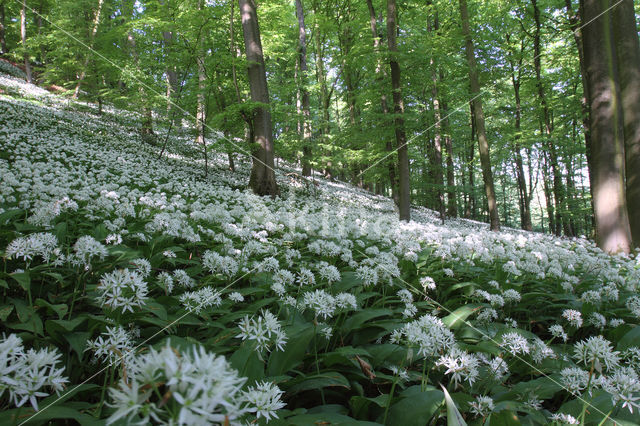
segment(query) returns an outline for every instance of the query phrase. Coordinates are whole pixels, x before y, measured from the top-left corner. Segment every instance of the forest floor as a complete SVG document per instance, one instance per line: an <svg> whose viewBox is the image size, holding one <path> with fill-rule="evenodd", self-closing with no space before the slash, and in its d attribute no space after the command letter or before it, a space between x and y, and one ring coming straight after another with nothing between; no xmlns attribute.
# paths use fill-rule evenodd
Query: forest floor
<svg viewBox="0 0 640 426"><path fill-rule="evenodd" d="M137 131L138 115L105 107L100 116L95 106L68 99L0 73L0 276L0 407L18 423L41 424L52 419L74 419L83 424L126 424L136 420L183 424L219 424L257 421L280 425L339 424L538 424L582 422L589 424L635 424L640 406L640 264L634 256L608 256L586 239L567 239L510 229L491 233L485 223L449 218L443 226L434 211L414 206L410 223L399 222L393 202L344 183L296 177L299 170L281 163L276 173L282 196L273 199L254 196L247 187L251 158L234 153L237 170L231 173L220 141L210 144L207 175L202 153L188 127L173 131L160 158L166 130L157 131L157 147L144 142Z"/></svg>

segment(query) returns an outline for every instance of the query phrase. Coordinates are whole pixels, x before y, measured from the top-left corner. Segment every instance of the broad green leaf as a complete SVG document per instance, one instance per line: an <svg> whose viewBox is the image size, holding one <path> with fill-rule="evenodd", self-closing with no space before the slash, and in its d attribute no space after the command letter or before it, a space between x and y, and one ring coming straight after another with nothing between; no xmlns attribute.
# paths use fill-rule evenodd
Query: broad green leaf
<svg viewBox="0 0 640 426"><path fill-rule="evenodd" d="M463 418L450 395L445 387L441 385L441 387L444 393L445 402L447 407L447 426L466 426L466 423Z"/></svg>
<svg viewBox="0 0 640 426"><path fill-rule="evenodd" d="M627 349L632 346L640 346L640 326L636 326L626 333L618 342L615 349L622 351Z"/></svg>
<svg viewBox="0 0 640 426"><path fill-rule="evenodd" d="M335 372L327 372L301 378L295 381L295 384L287 388L287 394L291 395L308 390L319 389L327 387L342 387L348 389L350 388L349 382L342 374Z"/></svg>
<svg viewBox="0 0 640 426"><path fill-rule="evenodd" d="M255 344L251 340L242 344L233 354L229 359L230 364L236 369L241 376L247 377L247 384L251 385L257 381L261 380L265 377L264 368L264 361L261 360L258 353L255 349Z"/></svg>
<svg viewBox="0 0 640 426"><path fill-rule="evenodd" d="M31 285L31 281L29 271L24 271L26 272L14 273L10 275L25 291L29 291Z"/></svg>
<svg viewBox="0 0 640 426"><path fill-rule="evenodd" d="M314 327L308 323L304 323L284 328L285 332L289 338L287 343L284 348L284 351L274 350L269 357L267 368L267 375L272 376L276 376L284 374L292 369L302 362L310 342L314 336Z"/></svg>
<svg viewBox="0 0 640 426"><path fill-rule="evenodd" d="M463 325L468 317L485 305L481 304L469 304L460 307L456 309L448 315L442 319L443 323L450 329L456 329Z"/></svg>
<svg viewBox="0 0 640 426"><path fill-rule="evenodd" d="M364 324L370 321L375 318L393 315L393 311L389 309L366 309L359 312L349 317L344 323L343 330L347 333L351 331L355 330L359 328Z"/></svg>
<svg viewBox="0 0 640 426"><path fill-rule="evenodd" d="M45 307L57 314L59 319L61 319L65 316L68 311L68 307L67 304L58 304L54 305L43 299L36 299L34 304L39 307Z"/></svg>
<svg viewBox="0 0 640 426"><path fill-rule="evenodd" d="M4 322L8 317L11 313L13 311L14 307L13 305L6 305L2 307L0 307L0 320Z"/></svg>
<svg viewBox="0 0 640 426"><path fill-rule="evenodd" d="M405 425L416 424L425 425L429 423L430 419L438 412L443 403L444 399L443 392L435 389L426 390L425 392L420 392L420 386L413 386L417 391L406 393L408 396L401 399L391 406L388 414L387 423L391 425Z"/></svg>

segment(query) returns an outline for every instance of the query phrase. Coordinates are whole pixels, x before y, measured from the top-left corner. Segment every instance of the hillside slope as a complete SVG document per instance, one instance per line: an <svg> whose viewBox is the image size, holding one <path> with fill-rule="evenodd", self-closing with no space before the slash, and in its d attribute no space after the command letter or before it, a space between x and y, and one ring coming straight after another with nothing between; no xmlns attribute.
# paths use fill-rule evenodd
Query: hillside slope
<svg viewBox="0 0 640 426"><path fill-rule="evenodd" d="M282 195L275 199L256 197L247 188L250 160L241 154L236 172L226 171L226 155L212 153L207 178L203 173L204 164L186 128L170 138L166 155L159 159L160 148L143 143L135 129L135 115L112 110L99 117L89 105L70 102L14 78L0 75L0 228L0 252L4 260L0 309L3 334L15 333L27 348L56 348L58 364L71 387L60 381L10 384L0 396L0 408L25 416L39 399L65 387L75 393L46 410L61 418L118 420L147 419L203 424L279 417L282 424L309 424L322 420L336 424L423 424L447 417L440 383L446 386L467 421L543 423L582 415L583 402L590 404L585 420L598 424L607 414L630 423L639 406L640 331L640 266L635 258L607 256L585 239L565 239L514 230L492 233L484 223L451 219L443 226L429 209L413 208L411 223L399 223L392 201L345 184L316 178L314 186L290 177L290 166L276 171ZM174 372L160 361L152 373L144 366L177 355ZM17 365L18 360L0 351L0 365ZM22 383L16 369L7 368L3 376Z"/></svg>

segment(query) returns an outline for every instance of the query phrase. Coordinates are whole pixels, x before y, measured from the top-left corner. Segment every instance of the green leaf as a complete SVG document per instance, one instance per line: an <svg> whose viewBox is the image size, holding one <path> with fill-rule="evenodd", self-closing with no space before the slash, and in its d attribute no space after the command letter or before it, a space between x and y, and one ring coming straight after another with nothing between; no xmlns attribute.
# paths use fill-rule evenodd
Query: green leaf
<svg viewBox="0 0 640 426"><path fill-rule="evenodd" d="M272 376L276 376L281 375L289 371L298 365L303 359L310 342L314 335L314 327L308 323L303 323L288 327L285 327L285 331L289 339L283 351L274 350L270 355L267 368L267 375Z"/></svg>
<svg viewBox="0 0 640 426"><path fill-rule="evenodd" d="M230 364L237 370L240 376L247 377L247 384L251 385L257 381L264 378L264 362L261 360L253 342L246 342L239 347L229 359Z"/></svg>
<svg viewBox="0 0 640 426"><path fill-rule="evenodd" d="M441 387L444 393L445 401L447 408L447 426L466 426L466 423L463 418L445 387L441 385Z"/></svg>
<svg viewBox="0 0 640 426"><path fill-rule="evenodd" d="M337 372L328 372L309 376L296 380L296 383L291 386L287 389L287 394L292 395L301 392L314 389L319 389L327 387L343 387L347 389L350 389L349 381L341 374Z"/></svg>
<svg viewBox="0 0 640 426"><path fill-rule="evenodd" d="M0 225L4 225L9 222L12 218L23 215L25 211L21 209L12 209L0 214Z"/></svg>
<svg viewBox="0 0 640 426"><path fill-rule="evenodd" d="M4 280L0 280L0 288L3 288L8 289L9 287L8 283Z"/></svg>
<svg viewBox="0 0 640 426"><path fill-rule="evenodd" d="M10 275L25 291L29 291L31 282L29 273L27 270L26 272L14 273Z"/></svg>
<svg viewBox="0 0 640 426"><path fill-rule="evenodd" d="M467 318L479 309L485 305L481 304L468 304L460 307L455 310L447 316L443 318L443 322L448 328L452 329L456 329L463 325Z"/></svg>
<svg viewBox="0 0 640 426"><path fill-rule="evenodd" d="M82 360L85 349L86 348L88 339L90 338L92 333L88 332L72 332L64 335L65 339L69 342L69 344L74 351L78 354L78 359Z"/></svg>
<svg viewBox="0 0 640 426"><path fill-rule="evenodd" d="M34 412L32 408L27 408L23 407L3 412L3 417L10 419L9 424L22 424L32 426L44 424L52 420L65 419L72 419L83 425L102 424L99 420L92 416L82 413L75 409L65 406L53 405L45 410ZM14 420L15 416L20 416Z"/></svg>
<svg viewBox="0 0 640 426"><path fill-rule="evenodd" d="M350 417L337 413L326 412L322 413L304 414L290 417L285 420L281 423L275 423L275 426L282 425L304 426L317 425L323 425L362 426L379 426L379 424L370 422L356 420Z"/></svg>
<svg viewBox="0 0 640 426"><path fill-rule="evenodd" d="M13 305L6 305L0 308L0 320L4 322L8 317L11 313L13 311L14 307Z"/></svg>
<svg viewBox="0 0 640 426"><path fill-rule="evenodd" d="M67 304L59 304L53 305L47 301L40 298L36 300L34 304L39 307L47 308L57 314L59 319L61 319L65 316L68 311L68 307Z"/></svg>
<svg viewBox="0 0 640 426"><path fill-rule="evenodd" d="M411 388L417 388L417 392L409 392L407 397L401 399L390 407L388 418L388 424L395 425L407 425L414 424L427 425L429 421L440 408L443 402L444 398L443 392L435 389L428 390L424 392L420 392L420 386L414 386ZM408 389L403 393L407 393Z"/></svg>
<svg viewBox="0 0 640 426"><path fill-rule="evenodd" d="M393 311L389 309L368 309L359 312L353 315L346 320L344 324L343 329L345 332L349 332L359 328L364 324L370 321L375 318L393 315Z"/></svg>
<svg viewBox="0 0 640 426"><path fill-rule="evenodd" d="M627 349L632 346L637 346L640 341L640 326L636 326L625 334L618 342L615 349L622 351Z"/></svg>

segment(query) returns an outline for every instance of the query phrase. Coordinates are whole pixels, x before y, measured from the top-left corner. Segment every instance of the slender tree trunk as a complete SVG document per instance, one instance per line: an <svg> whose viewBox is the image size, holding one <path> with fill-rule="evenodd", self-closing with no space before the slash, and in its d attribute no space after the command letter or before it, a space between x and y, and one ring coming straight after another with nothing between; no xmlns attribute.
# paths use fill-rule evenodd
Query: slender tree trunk
<svg viewBox="0 0 640 426"><path fill-rule="evenodd" d="M378 32L376 14L371 0L367 0L367 5L369 10L370 26L372 34L374 51L376 55L376 78L378 85L381 89L380 102L385 124L388 118L389 112L386 93L383 83L386 79L386 73L382 64L382 60L380 54L381 38ZM387 164L389 180L392 191L392 198L397 206L399 203L399 199L397 186L396 167L390 155ZM386 152L392 152L393 148L391 140L387 139L385 146Z"/></svg>
<svg viewBox="0 0 640 426"><path fill-rule="evenodd" d="M624 130L617 63L612 15L603 13L611 5L611 1L591 0L581 0L581 15L584 21L591 23L584 28L583 39L585 66L590 104L591 154L593 175L594 211L596 226L596 242L601 249L608 253L629 252L632 244L626 201L624 178Z"/></svg>
<svg viewBox="0 0 640 426"><path fill-rule="evenodd" d="M549 165L548 152L543 152L544 158L542 170L543 180L543 189L545 197L545 201L548 219L549 221L549 229L550 233L554 233L556 228L555 219L556 218L555 213L552 190L549 184L551 180L549 172Z"/></svg>
<svg viewBox="0 0 640 426"><path fill-rule="evenodd" d="M92 49L94 44L96 34L98 30L102 8L105 0L98 0L98 4L97 7L92 24L92 28L90 34L89 49ZM87 70L91 56L92 52L88 52L83 64L74 92L73 97L75 99L77 99L80 89L82 83L86 75Z"/></svg>
<svg viewBox="0 0 640 426"><path fill-rule="evenodd" d="M23 0L22 5L20 17L21 40L24 51L24 59L25 71L28 83L33 83L32 73L26 39L26 18L27 4L27 0Z"/></svg>
<svg viewBox="0 0 640 426"><path fill-rule="evenodd" d="M447 154L447 158L446 162L447 166L447 185L448 189L447 198L447 215L454 218L458 216L457 207L456 192L455 179L454 158L451 135L450 132L448 116L448 110L446 102L442 101L442 111L444 116L443 121L443 125L445 148ZM439 79L442 80L442 74Z"/></svg>
<svg viewBox="0 0 640 426"><path fill-rule="evenodd" d="M267 195L275 196L280 193L275 179L274 164L274 146L272 125L269 107L269 95L264 60L257 15L257 10L255 0L239 0L239 6L241 14L247 61L247 68L252 102L259 102L266 105L255 109L251 127L254 141L252 149L253 164L249 183L253 191L260 196Z"/></svg>
<svg viewBox="0 0 640 426"><path fill-rule="evenodd" d="M521 44L517 70L512 60L509 60L511 71L511 78L514 91L515 103L516 108L515 113L515 134L513 147L514 149L514 158L516 177L518 186L519 204L521 228L528 231L532 231L532 223L530 209L530 196L527 187L520 144L521 134L521 114L522 110L521 105L520 90L522 66L524 51L524 40ZM509 41L509 35L506 36L507 42Z"/></svg>
<svg viewBox="0 0 640 426"><path fill-rule="evenodd" d="M550 165L553 178L553 187L554 199L556 204L555 209L555 235L561 235L563 224L566 219L566 209L564 205L564 197L562 185L562 178L559 166L557 153L555 145L551 139L553 129L552 128L550 113L541 76L541 63L540 32L541 28L540 15L540 11L537 4L537 0L530 0L533 6L535 26L534 41L534 65L536 76L536 83L538 95L542 108L544 125L544 132L547 148L549 152Z"/></svg>
<svg viewBox="0 0 640 426"><path fill-rule="evenodd" d="M444 183L442 159L442 136L441 107L439 98L438 87L439 83L438 78L439 75L438 68L432 56L430 60L432 85L431 88L432 106L434 113L434 127L435 133L433 147L434 175L436 206L443 224L445 220ZM428 21L428 31L432 33L437 32L439 28L438 15L435 11L433 27Z"/></svg>
<svg viewBox="0 0 640 426"><path fill-rule="evenodd" d="M6 44L5 31L5 5L3 0L0 4L0 54L4 55L8 53Z"/></svg>
<svg viewBox="0 0 640 426"><path fill-rule="evenodd" d="M473 110L473 115L475 116L477 137L486 196L487 200L490 222L490 230L495 231L500 231L500 222L496 199L490 160L489 145L486 136L484 116L480 92L480 88L473 44L470 31L468 13L466 0L459 0L459 2L466 53L469 70L469 76L471 93L474 98L472 102Z"/></svg>
<svg viewBox="0 0 640 426"><path fill-rule="evenodd" d="M167 86L166 96L167 98L167 117L172 120L175 118L171 115L171 111L175 96L178 91L178 86L177 67L167 59L167 64L165 68L165 74ZM165 55L168 59L173 47L174 37L173 31L163 31L162 33L164 44ZM173 21L172 17L169 12L169 5L163 0L159 0L160 6L164 6L167 12L166 15L168 20Z"/></svg>
<svg viewBox="0 0 640 426"><path fill-rule="evenodd" d="M299 43L298 49L299 53L300 75L300 88L302 116L303 156L302 176L311 176L311 159L312 153L311 142L311 128L310 101L309 92L307 86L307 61L306 54L307 50L306 33L302 0L296 0L296 13L298 21L298 25L299 35L298 39Z"/></svg>
<svg viewBox="0 0 640 426"><path fill-rule="evenodd" d="M329 159L327 160L324 173L327 178L333 180L333 174L331 158L331 148L328 146L330 130L330 115L331 97L332 93L328 89L326 79L320 28L318 14L314 1L314 14L316 17L314 25L314 31L316 66L316 78L320 88L320 104L322 111L322 121L320 126L322 142L325 146L324 150L329 150Z"/></svg>
<svg viewBox="0 0 640 426"><path fill-rule="evenodd" d="M473 164L475 153L476 127L475 122L475 118L473 114L473 107L471 103L470 104L471 131L470 136L470 144L468 148L468 156L466 159L468 169L469 185L469 190L467 196L467 202L465 206L465 210L464 217L468 219L472 218L475 219L476 215L475 183L474 178L474 171Z"/></svg>
<svg viewBox="0 0 640 426"><path fill-rule="evenodd" d="M391 79L393 94L394 110L395 116L394 123L396 139L396 147L398 154L399 186L399 216L402 221L410 221L410 179L408 151L404 126L404 105L401 90L401 81L400 68L396 58L397 52L396 31L397 33L397 13L395 0L387 0L387 29L388 45L390 56Z"/></svg>
<svg viewBox="0 0 640 426"><path fill-rule="evenodd" d="M621 104L624 127L625 165L626 177L626 198L632 239L634 247L640 247L640 43L638 39L633 0L624 0L613 9L614 33L620 82Z"/></svg>

